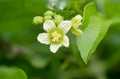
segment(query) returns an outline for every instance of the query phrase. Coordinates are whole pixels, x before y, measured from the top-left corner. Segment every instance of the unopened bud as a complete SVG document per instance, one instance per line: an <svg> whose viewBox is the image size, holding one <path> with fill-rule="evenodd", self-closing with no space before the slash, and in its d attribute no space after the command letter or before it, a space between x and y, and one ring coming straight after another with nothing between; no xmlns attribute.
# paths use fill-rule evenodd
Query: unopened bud
<svg viewBox="0 0 120 79"><path fill-rule="evenodd" d="M82 30L81 30L77 28L72 27L71 30L72 33L78 36L78 35L82 35L83 34Z"/></svg>
<svg viewBox="0 0 120 79"><path fill-rule="evenodd" d="M43 17L39 16L35 16L33 19L33 23L36 25L43 23Z"/></svg>
<svg viewBox="0 0 120 79"><path fill-rule="evenodd" d="M79 29L79 25L81 25L82 24L81 19L82 21L82 16L81 15L77 15L71 19L72 23L72 25L71 32L76 35L82 35L83 34L82 30Z"/></svg>
<svg viewBox="0 0 120 79"><path fill-rule="evenodd" d="M51 20L52 18L52 16L48 15L44 16L44 19L47 20Z"/></svg>
<svg viewBox="0 0 120 79"><path fill-rule="evenodd" d="M54 17L54 21L56 25L57 25L63 21L63 17L60 15L55 15Z"/></svg>
<svg viewBox="0 0 120 79"><path fill-rule="evenodd" d="M81 23L82 17L81 15L77 15L71 19L73 27L79 27L79 25L83 24Z"/></svg>
<svg viewBox="0 0 120 79"><path fill-rule="evenodd" d="M45 17L47 15L53 16L54 13L51 11L49 10L44 13Z"/></svg>

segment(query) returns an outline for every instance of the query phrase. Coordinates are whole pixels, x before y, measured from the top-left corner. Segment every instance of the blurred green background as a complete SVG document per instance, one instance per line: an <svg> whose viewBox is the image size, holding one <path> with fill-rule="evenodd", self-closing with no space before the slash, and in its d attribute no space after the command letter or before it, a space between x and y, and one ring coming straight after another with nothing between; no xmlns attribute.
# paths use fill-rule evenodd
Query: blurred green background
<svg viewBox="0 0 120 79"><path fill-rule="evenodd" d="M16 73L21 74L18 72L13 73L14 78L13 77L9 77L11 72L11 68L13 67L17 67L23 70L26 74L28 78L29 79L120 79L120 23L112 24L103 40L102 41L97 48L95 52L90 60L88 64L84 64L80 56L80 54L76 46L76 40L74 35L68 34L70 37L70 46L71 47L67 48L62 47L56 54L51 53L49 49L49 46L40 44L37 40L36 38L39 33L43 32L42 28L39 28L43 25L37 26L33 25L32 22L33 17L39 15L43 15L45 11L51 9L55 12L64 16L65 19L69 19L74 16L74 15L79 14L83 15L83 12L85 5L92 1L95 2L97 10L102 14L109 19L110 18L114 16L116 16L114 17L120 16L120 1L118 0L0 0L0 79L18 79L21 77L20 79L24 79L19 75L14 74ZM8 77L2 77L2 73L3 74ZM59 9L64 9L65 10L61 10ZM54 5L54 7L51 6Z"/></svg>

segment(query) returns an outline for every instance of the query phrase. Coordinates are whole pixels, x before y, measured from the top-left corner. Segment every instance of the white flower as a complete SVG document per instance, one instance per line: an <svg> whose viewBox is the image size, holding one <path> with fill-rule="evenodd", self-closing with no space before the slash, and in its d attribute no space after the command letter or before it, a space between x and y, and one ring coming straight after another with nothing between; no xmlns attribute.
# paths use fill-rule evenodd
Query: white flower
<svg viewBox="0 0 120 79"><path fill-rule="evenodd" d="M72 26L71 21L67 21L66 19L66 21L62 21L58 26L56 26L53 20L46 20L43 25L43 29L48 33L40 33L37 38L40 43L46 44L50 44L50 51L54 53L56 53L58 49L62 46L69 47L69 39L67 35L65 34L70 30L71 26Z"/></svg>

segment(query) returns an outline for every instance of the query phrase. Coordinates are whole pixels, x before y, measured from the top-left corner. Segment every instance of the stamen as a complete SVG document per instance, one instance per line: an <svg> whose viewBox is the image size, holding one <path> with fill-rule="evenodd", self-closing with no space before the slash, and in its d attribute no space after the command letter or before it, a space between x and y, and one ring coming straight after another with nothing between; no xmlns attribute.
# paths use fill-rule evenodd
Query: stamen
<svg viewBox="0 0 120 79"><path fill-rule="evenodd" d="M52 41L56 43L60 41L61 37L62 37L61 34L60 34L56 31L55 31L51 34L52 38Z"/></svg>

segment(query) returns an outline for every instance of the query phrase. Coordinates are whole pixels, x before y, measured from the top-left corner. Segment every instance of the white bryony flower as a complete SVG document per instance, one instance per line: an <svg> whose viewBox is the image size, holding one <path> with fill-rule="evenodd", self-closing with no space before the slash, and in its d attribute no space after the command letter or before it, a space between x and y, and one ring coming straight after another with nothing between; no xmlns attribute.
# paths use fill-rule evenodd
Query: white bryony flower
<svg viewBox="0 0 120 79"><path fill-rule="evenodd" d="M67 35L66 34L70 29L72 25L71 21L65 20L67 21L63 21L57 26L56 26L53 20L46 20L43 24L43 29L48 33L40 33L37 38L40 43L45 44L50 44L50 51L54 53L56 53L58 49L62 46L69 47L69 39Z"/></svg>

